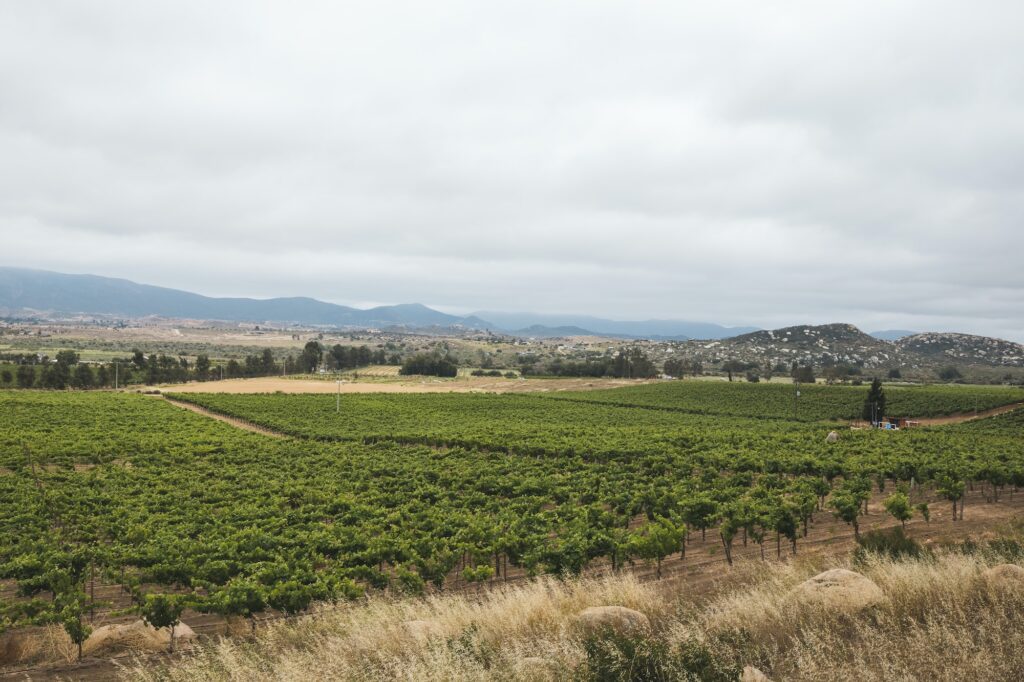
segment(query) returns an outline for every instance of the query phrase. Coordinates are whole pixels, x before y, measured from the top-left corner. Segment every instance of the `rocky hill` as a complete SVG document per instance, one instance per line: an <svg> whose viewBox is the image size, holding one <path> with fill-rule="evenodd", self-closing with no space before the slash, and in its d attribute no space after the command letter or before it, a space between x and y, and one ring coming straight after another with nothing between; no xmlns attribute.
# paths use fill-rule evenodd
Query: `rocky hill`
<svg viewBox="0 0 1024 682"><path fill-rule="evenodd" d="M818 368L839 365L872 369L905 369L928 371L945 366L999 368L1024 367L1024 345L994 338L952 333L931 333L917 334L892 341L876 338L849 324L828 324L815 326L807 325L750 333L724 340L689 342L685 351L702 362L714 364L732 359L755 364L760 367L799 364Z"/></svg>
<svg viewBox="0 0 1024 682"><path fill-rule="evenodd" d="M918 357L923 360L938 361L949 363L989 364L999 366L1024 366L1024 345L996 338L954 333L922 333L900 339L895 343L901 354L910 357Z"/></svg>

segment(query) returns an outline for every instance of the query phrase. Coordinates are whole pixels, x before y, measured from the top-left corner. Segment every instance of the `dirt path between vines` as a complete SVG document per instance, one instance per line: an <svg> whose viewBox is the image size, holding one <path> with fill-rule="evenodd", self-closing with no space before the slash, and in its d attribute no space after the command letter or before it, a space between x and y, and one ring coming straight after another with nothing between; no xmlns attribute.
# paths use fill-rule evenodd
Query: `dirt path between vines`
<svg viewBox="0 0 1024 682"><path fill-rule="evenodd" d="M935 417L909 417L910 420L918 423L922 426L952 425L995 416L1015 411L1024 407L1023 401L976 412L964 412ZM849 424L854 428L867 428L869 424L863 421L854 421Z"/></svg>
<svg viewBox="0 0 1024 682"><path fill-rule="evenodd" d="M960 413L937 417L914 419L924 425L933 425L956 424L965 422L999 415L1014 411L1024 407L1024 402L1020 402L977 412Z"/></svg>
<svg viewBox="0 0 1024 682"><path fill-rule="evenodd" d="M230 425L243 430L279 439L288 439L288 435L250 422L213 411L195 404L177 400L162 396L165 401L173 405Z"/></svg>

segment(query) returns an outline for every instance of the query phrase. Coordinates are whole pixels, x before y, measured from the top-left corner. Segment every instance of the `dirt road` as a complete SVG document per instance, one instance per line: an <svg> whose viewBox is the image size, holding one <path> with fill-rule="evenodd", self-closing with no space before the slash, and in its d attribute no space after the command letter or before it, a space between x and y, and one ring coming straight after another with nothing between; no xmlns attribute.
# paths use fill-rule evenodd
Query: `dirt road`
<svg viewBox="0 0 1024 682"><path fill-rule="evenodd" d="M955 424L998 415L1007 413L1015 410L1024 407L1024 403L1015 403L977 412L960 413L938 417L915 419L923 425L932 425Z"/></svg>
<svg viewBox="0 0 1024 682"><path fill-rule="evenodd" d="M164 397L165 400L173 405L233 426L240 429L275 438L284 439L289 437L287 435L271 429L260 426L244 420L218 413L197 405Z"/></svg>

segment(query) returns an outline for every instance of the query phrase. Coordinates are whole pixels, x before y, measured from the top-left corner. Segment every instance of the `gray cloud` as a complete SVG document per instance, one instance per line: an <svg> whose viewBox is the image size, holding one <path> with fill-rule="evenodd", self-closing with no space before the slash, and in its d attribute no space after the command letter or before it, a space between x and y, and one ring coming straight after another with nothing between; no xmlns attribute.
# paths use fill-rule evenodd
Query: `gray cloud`
<svg viewBox="0 0 1024 682"><path fill-rule="evenodd" d="M10 4L0 25L0 233L11 264L112 275L219 295L309 295L344 303L420 301L450 310L519 309L626 317L671 317L768 325L848 320L867 328L957 329L1024 340L1024 230L1024 54L1018 46L1024 6L1012 2L724 3L531 2L217 3L68 2Z"/></svg>

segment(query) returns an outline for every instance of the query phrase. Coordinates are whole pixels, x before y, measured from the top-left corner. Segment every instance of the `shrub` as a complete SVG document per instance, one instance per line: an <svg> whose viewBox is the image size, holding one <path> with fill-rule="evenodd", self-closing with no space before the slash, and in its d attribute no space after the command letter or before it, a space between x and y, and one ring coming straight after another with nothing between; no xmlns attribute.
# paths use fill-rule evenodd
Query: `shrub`
<svg viewBox="0 0 1024 682"><path fill-rule="evenodd" d="M970 556L980 556L989 561L1001 561L1005 560L1015 562L1024 559L1024 545L1014 539L1000 538L994 539L987 542L980 542L969 538L959 543L955 543L949 547L952 551Z"/></svg>
<svg viewBox="0 0 1024 682"><path fill-rule="evenodd" d="M417 354L406 359L398 373L402 375L425 375L445 377L457 377L458 370L457 365L447 357L441 357L437 355Z"/></svg>
<svg viewBox="0 0 1024 682"><path fill-rule="evenodd" d="M939 378L944 381L951 381L961 379L963 375L955 366L948 366L939 370L938 373Z"/></svg>
<svg viewBox="0 0 1024 682"><path fill-rule="evenodd" d="M854 554L854 563L863 563L869 554L879 554L893 559L910 558L919 558L927 554L926 550L915 540L907 536L902 527L897 527L892 529L872 531L863 534L857 541L858 546Z"/></svg>
<svg viewBox="0 0 1024 682"><path fill-rule="evenodd" d="M697 682L733 682L738 679L743 669L705 643L692 639L687 639L672 647L655 636L629 636L618 633L609 628L586 639L583 644L587 662L577 672L576 679L606 682L654 682L682 680Z"/></svg>

